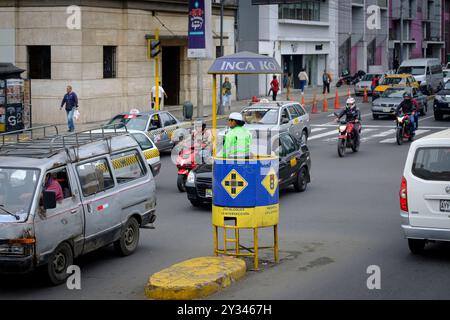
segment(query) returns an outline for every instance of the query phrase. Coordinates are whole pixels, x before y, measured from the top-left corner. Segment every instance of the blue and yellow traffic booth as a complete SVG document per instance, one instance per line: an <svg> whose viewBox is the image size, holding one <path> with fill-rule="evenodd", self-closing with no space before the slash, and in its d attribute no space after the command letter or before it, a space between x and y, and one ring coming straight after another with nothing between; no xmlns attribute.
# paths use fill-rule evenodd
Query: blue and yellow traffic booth
<svg viewBox="0 0 450 320"><path fill-rule="evenodd" d="M235 54L221 57L215 60L208 73L213 75L212 97L213 101L212 119L213 135L213 193L212 222L214 229L214 251L215 255L249 256L254 258L254 269L258 271L258 259L259 249L273 249L275 262L278 262L278 234L279 212L278 161L278 157L267 149L258 148L248 158L224 158L217 151L217 123L216 110L217 100L216 91L217 81L216 77L220 74L282 74L281 68L275 59L270 57L247 52L242 52ZM273 227L274 233L274 241L272 247L258 247L258 229ZM240 245L240 229L253 229L253 248L248 248ZM223 228L223 248L219 249L219 228ZM227 233L230 229L234 231L234 238L228 238ZM234 242L234 249L229 249L226 244ZM248 251L243 253L241 249Z"/></svg>

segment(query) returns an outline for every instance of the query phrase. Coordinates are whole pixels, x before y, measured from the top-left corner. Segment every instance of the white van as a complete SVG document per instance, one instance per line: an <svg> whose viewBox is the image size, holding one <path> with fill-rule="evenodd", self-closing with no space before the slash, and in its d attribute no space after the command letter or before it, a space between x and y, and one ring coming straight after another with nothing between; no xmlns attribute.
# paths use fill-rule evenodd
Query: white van
<svg viewBox="0 0 450 320"><path fill-rule="evenodd" d="M443 71L441 63L439 59L433 59L417 59L405 60L400 66L397 72L399 74L405 73L413 75L414 77L419 83L422 90L428 94L432 94L438 91L442 88L443 84Z"/></svg>
<svg viewBox="0 0 450 320"><path fill-rule="evenodd" d="M427 241L450 241L450 128L420 139L411 144L405 166L399 195L400 201L400 211L402 228L407 239L411 252L415 254L423 251Z"/></svg>

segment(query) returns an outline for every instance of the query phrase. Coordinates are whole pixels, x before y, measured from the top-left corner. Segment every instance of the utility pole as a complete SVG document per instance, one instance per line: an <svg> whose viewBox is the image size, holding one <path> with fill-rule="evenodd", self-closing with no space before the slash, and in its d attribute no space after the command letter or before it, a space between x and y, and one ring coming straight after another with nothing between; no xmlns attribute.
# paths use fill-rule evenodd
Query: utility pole
<svg viewBox="0 0 450 320"><path fill-rule="evenodd" d="M221 56L224 56L223 35L223 27L224 9L224 5L223 1L225 0L220 0L220 48ZM219 110L218 114L222 114L224 110L222 110L223 102L222 90L223 82L223 77L221 73L220 78L220 87L219 91L220 95L220 101Z"/></svg>
<svg viewBox="0 0 450 320"><path fill-rule="evenodd" d="M203 118L204 114L203 109L203 81L202 72L203 72L201 63L201 59L196 59L197 61L197 117L198 119Z"/></svg>
<svg viewBox="0 0 450 320"><path fill-rule="evenodd" d="M400 0L400 51L399 64L400 66L403 61L403 30L404 26L403 13L403 1L405 0Z"/></svg>

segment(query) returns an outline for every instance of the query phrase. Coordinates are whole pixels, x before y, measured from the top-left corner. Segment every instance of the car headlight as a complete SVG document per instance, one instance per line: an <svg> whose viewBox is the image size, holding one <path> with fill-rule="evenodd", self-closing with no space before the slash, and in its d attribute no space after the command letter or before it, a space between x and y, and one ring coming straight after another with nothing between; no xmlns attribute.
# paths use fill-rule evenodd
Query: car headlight
<svg viewBox="0 0 450 320"><path fill-rule="evenodd" d="M21 256L25 255L25 248L23 245L15 244L3 244L1 245L0 246L0 255L8 255Z"/></svg>
<svg viewBox="0 0 450 320"><path fill-rule="evenodd" d="M442 102L447 102L445 96L442 96L436 95L435 98L437 101Z"/></svg>
<svg viewBox="0 0 450 320"><path fill-rule="evenodd" d="M195 182L195 174L192 170L188 175L187 179L187 183L194 184Z"/></svg>

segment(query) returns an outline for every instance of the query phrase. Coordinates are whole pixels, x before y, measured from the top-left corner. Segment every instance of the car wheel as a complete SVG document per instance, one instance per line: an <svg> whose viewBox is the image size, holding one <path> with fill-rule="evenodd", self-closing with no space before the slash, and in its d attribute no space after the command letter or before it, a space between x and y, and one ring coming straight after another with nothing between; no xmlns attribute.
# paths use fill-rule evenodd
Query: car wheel
<svg viewBox="0 0 450 320"><path fill-rule="evenodd" d="M296 192L304 192L307 188L307 169L304 167L302 167L297 175L297 177L293 185Z"/></svg>
<svg viewBox="0 0 450 320"><path fill-rule="evenodd" d="M139 229L139 225L137 221L134 217L130 217L126 223L121 232L119 240L114 242L114 246L116 250L119 254L123 256L127 256L133 253L136 249L138 245L139 241L140 230Z"/></svg>
<svg viewBox="0 0 450 320"><path fill-rule="evenodd" d="M408 246L412 254L419 254L423 253L425 248L426 240L420 239L408 239Z"/></svg>
<svg viewBox="0 0 450 320"><path fill-rule="evenodd" d="M372 113L373 120L378 120L379 119L379 115L373 114Z"/></svg>
<svg viewBox="0 0 450 320"><path fill-rule="evenodd" d="M197 207L201 207L203 204L203 202L199 200L190 200L190 201L192 205L192 206Z"/></svg>
<svg viewBox="0 0 450 320"><path fill-rule="evenodd" d="M47 265L47 277L51 284L56 285L62 284L68 278L67 269L69 266L73 265L73 253L70 245L66 243L61 243L55 250L52 254Z"/></svg>
<svg viewBox="0 0 450 320"><path fill-rule="evenodd" d="M440 113L436 111L435 110L434 115L435 120L440 121L443 119L443 115Z"/></svg>

